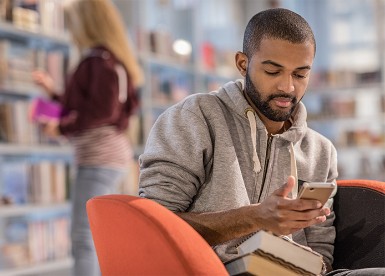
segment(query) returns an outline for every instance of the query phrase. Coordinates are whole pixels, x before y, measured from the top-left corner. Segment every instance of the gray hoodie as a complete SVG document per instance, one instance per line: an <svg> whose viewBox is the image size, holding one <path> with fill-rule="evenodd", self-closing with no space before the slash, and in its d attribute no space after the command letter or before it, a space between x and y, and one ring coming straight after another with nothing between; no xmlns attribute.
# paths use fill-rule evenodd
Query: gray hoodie
<svg viewBox="0 0 385 276"><path fill-rule="evenodd" d="M240 80L226 84L217 91L192 95L165 111L156 121L149 135L144 153L139 157L141 170L139 185L139 196L154 200L174 212L211 212L232 209L263 201L268 195L287 182L288 176L293 174L293 165L299 180L317 182L335 182L337 175L337 163L336 150L330 141L306 125L306 108L300 103L293 114L291 128L282 134L274 135L270 142L269 163L265 164L268 141L267 130L259 117L254 114L248 118L246 112L252 110L242 93L244 83ZM332 213L325 222L299 231L293 234L294 240L322 254L327 263L332 264L333 244L335 237L335 230L333 226L334 213ZM213 247L223 262L235 257L237 253L234 246L240 240L235 240ZM293 155L289 151L293 145Z"/></svg>

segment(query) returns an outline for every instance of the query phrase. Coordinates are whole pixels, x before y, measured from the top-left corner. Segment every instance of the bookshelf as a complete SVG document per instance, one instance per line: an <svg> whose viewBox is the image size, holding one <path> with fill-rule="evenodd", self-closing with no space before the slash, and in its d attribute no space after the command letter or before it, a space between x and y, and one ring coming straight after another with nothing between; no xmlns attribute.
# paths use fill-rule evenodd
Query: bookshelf
<svg viewBox="0 0 385 276"><path fill-rule="evenodd" d="M21 42L22 43L30 45L39 45L47 49L55 50L59 49L66 52L68 51L68 47L69 35L61 32L60 34L52 32L50 33L44 33L40 31L36 30L35 31L26 29L16 26L10 22L6 22L2 21L0 24L0 33L1 37L6 37L12 40Z"/></svg>
<svg viewBox="0 0 385 276"><path fill-rule="evenodd" d="M137 120L141 122L137 129L132 131L137 138L132 138L138 148L137 155L140 154L146 139L153 124L159 115L169 107L185 97L194 93L204 93L214 90L227 81L237 79L241 77L234 64L234 54L242 45L243 30L247 22L250 10L260 10L269 7L269 1L232 0L186 1L181 0L171 1L148 0L144 1L136 0L129 1L121 0L113 0L122 14L133 41L143 68L145 72L146 83L141 92L141 99L142 105ZM178 49L177 42L182 41L190 45ZM187 50L191 46L191 53Z"/></svg>
<svg viewBox="0 0 385 276"><path fill-rule="evenodd" d="M243 32L248 19L260 10L277 6L289 8L303 15L313 28L317 39L317 53L308 90L303 100L307 107L309 115L308 124L313 128L330 139L337 147L340 179L361 178L383 180L385 176L385 95L384 20L384 3L380 1L322 1L318 2L302 0L258 1L247 0L173 1L132 1L114 0L124 16L146 74L146 84L142 91L142 109L140 114L141 128L135 131L140 138L136 140L141 150L152 125L161 112L182 98L193 93L211 91L227 81L242 77L234 69L234 53L241 48ZM180 57L172 49L173 41L183 39L191 42L192 50L188 56Z"/></svg>
<svg viewBox="0 0 385 276"><path fill-rule="evenodd" d="M385 177L385 96L384 21L383 17L385 6L383 1L324 1L312 4L306 1L294 1L282 0L282 5L298 12L304 16L312 26L317 40L317 54L308 91L303 100L307 107L309 118L308 122L310 126L326 136L333 142L337 149L338 155L339 179L363 178L383 181Z"/></svg>
<svg viewBox="0 0 385 276"><path fill-rule="evenodd" d="M31 73L35 68L41 68L52 74L59 88L63 88L64 76L71 56L72 46L68 35L64 30L59 0L41 0L32 5L24 1L13 1L12 11L5 15L0 4L0 158L0 275L41 275L45 273L53 275L56 271L70 268L73 262L70 256L70 243L69 228L70 222L69 185L73 172L73 150L66 141L49 139L42 134L38 125L32 122L28 116L32 99L45 94L32 82Z"/></svg>

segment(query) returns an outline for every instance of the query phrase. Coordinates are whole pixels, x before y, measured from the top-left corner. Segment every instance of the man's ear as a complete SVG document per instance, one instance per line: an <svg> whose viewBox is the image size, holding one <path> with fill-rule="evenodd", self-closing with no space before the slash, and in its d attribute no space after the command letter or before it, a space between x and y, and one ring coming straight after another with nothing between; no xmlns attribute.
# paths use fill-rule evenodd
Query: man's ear
<svg viewBox="0 0 385 276"><path fill-rule="evenodd" d="M242 52L238 51L235 56L235 60L236 66L238 70L244 78L246 76L248 60L247 56Z"/></svg>

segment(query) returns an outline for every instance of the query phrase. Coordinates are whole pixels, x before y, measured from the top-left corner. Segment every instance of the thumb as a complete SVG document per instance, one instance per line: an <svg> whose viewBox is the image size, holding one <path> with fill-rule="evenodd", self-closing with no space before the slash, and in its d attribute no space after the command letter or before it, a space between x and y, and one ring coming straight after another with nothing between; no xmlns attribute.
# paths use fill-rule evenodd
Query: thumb
<svg viewBox="0 0 385 276"><path fill-rule="evenodd" d="M286 183L283 185L272 194L274 194L281 197L287 197L288 195L292 190L295 184L295 180L294 176L289 176L288 179L287 183Z"/></svg>

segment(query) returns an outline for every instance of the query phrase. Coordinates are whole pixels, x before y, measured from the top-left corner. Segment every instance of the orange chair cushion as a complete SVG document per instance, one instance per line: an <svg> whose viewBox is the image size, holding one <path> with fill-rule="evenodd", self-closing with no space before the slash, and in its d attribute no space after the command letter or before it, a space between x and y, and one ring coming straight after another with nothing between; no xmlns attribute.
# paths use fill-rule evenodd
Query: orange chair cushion
<svg viewBox="0 0 385 276"><path fill-rule="evenodd" d="M103 275L228 275L222 263L211 247L207 243L190 225L169 210L153 201L147 199L125 195L107 195L93 198L87 202L87 210L101 270Z"/></svg>

